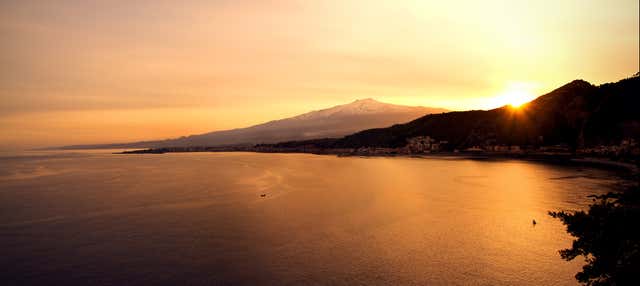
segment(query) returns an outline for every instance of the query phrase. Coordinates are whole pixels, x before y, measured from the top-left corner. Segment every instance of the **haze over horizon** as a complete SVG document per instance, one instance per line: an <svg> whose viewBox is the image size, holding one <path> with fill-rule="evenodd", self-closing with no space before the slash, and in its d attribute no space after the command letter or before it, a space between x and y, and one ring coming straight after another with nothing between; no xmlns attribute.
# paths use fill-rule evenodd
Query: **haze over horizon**
<svg viewBox="0 0 640 286"><path fill-rule="evenodd" d="M453 110L488 109L510 103L514 94L529 100L575 79L583 79L595 84L617 81L638 72L639 21L637 0L611 2L599 1L467 1L453 4L433 1L326 1L310 3L302 1L186 1L178 7L167 1L55 1L3 1L0 5L0 32L3 42L0 52L0 148L20 146L31 147L159 139L248 126L367 98L395 104L428 106Z"/></svg>

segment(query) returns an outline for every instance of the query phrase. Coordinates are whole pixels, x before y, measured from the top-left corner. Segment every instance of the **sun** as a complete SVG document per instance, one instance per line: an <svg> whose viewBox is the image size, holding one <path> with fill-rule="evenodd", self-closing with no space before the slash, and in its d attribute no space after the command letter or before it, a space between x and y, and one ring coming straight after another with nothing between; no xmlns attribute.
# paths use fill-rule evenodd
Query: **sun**
<svg viewBox="0 0 640 286"><path fill-rule="evenodd" d="M532 93L526 91L520 90L518 91L514 91L506 92L504 95L504 99L507 105L512 106L510 107L518 108L522 106L524 104L528 102L534 97Z"/></svg>
<svg viewBox="0 0 640 286"><path fill-rule="evenodd" d="M527 83L513 83L508 86L497 98L498 103L502 106L508 105L514 108L519 108L524 104L529 102L535 98L535 92L534 94L535 85Z"/></svg>

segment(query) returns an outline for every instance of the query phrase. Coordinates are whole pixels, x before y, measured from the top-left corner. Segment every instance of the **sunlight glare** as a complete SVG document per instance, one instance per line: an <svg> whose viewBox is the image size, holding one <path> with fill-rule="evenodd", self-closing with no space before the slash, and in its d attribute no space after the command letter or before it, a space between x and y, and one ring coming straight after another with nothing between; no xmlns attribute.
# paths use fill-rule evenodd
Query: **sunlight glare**
<svg viewBox="0 0 640 286"><path fill-rule="evenodd" d="M517 108L527 102L532 98L532 94L528 92L519 90L521 91L513 91L506 93L505 94L505 99L508 104L512 107Z"/></svg>
<svg viewBox="0 0 640 286"><path fill-rule="evenodd" d="M514 108L518 108L536 98L535 91L537 85L530 83L524 83L521 82L517 83L513 83L509 84L505 91L500 94L497 98L497 100L501 106L508 105Z"/></svg>

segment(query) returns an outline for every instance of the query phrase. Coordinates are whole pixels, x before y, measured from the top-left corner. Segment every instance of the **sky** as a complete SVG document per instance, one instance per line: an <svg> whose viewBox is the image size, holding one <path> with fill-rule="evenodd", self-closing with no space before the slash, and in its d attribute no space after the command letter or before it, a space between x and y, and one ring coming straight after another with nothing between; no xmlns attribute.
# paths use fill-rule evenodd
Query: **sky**
<svg viewBox="0 0 640 286"><path fill-rule="evenodd" d="M247 126L366 98L392 103L446 108L452 110L491 109L508 103L507 95L524 94L533 98L575 79L583 79L595 84L617 81L639 71L639 0L487 1L386 1L366 0L316 1L227 1L119 1L54 1L2 0L0 7L0 148L37 147L73 144L121 142L167 138Z"/></svg>

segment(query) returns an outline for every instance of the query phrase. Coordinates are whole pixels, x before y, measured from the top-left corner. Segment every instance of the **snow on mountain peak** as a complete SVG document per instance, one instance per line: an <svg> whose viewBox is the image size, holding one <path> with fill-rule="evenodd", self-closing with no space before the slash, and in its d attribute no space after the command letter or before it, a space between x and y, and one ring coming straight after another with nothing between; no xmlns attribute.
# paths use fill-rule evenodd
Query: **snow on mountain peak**
<svg viewBox="0 0 640 286"><path fill-rule="evenodd" d="M348 104L340 105L325 109L314 111L297 116L296 119L306 120L334 116L358 115L365 114L388 113L404 112L421 108L421 107L397 105L380 102L370 98L356 100Z"/></svg>

